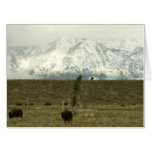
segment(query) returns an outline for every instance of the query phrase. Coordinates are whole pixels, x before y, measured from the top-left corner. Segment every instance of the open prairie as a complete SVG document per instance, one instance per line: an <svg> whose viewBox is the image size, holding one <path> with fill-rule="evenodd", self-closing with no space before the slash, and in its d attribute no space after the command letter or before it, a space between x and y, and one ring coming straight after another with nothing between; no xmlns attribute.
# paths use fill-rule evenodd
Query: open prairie
<svg viewBox="0 0 152 152"><path fill-rule="evenodd" d="M94 81L86 80L82 80L81 93L81 99L73 109L72 109L71 104L71 99L73 91L73 80L7 80L7 113L14 108L21 108L23 111L23 118L14 118L10 119L8 116L7 123L8 127L66 127L64 126L73 127L143 127L143 80L92 80ZM72 110L73 118L72 122L65 124L61 117L61 106L63 100L67 102L66 109ZM46 107L45 103L50 103L52 104ZM22 104L21 106L17 106L16 104ZM26 106L28 97L28 106ZM34 105L29 105L32 103Z"/></svg>

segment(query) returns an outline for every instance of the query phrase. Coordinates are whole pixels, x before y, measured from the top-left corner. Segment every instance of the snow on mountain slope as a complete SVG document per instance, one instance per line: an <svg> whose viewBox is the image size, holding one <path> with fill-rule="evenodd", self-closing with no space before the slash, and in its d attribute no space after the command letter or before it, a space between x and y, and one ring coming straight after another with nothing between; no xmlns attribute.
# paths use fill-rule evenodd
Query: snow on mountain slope
<svg viewBox="0 0 152 152"><path fill-rule="evenodd" d="M61 38L44 45L24 46L12 46L7 48L7 70L15 73L20 72L18 73L24 72L29 75L29 79L31 76L35 76L35 78L53 78L63 78L64 74L64 79L69 78L73 78L72 75L82 74L87 80L91 75L95 76L100 79L143 79L143 49L142 45L138 44L136 40L132 39L116 39L96 41L95 40L78 38ZM8 71L8 78L11 78L11 73L10 75ZM18 77L22 79L24 77Z"/></svg>

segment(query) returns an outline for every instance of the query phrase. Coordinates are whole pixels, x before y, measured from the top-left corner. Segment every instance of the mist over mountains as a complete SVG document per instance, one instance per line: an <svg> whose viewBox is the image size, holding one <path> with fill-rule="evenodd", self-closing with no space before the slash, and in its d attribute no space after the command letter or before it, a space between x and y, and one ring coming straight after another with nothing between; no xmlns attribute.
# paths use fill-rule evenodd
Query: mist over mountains
<svg viewBox="0 0 152 152"><path fill-rule="evenodd" d="M144 69L143 60L143 45L138 43L138 41L134 38L115 38L100 40L89 39L83 38L64 38L62 37L45 44L41 44L21 46L7 46L7 73L8 79L74 79L77 75L82 74L84 79L88 79L93 76L96 79L143 79L143 73Z"/></svg>

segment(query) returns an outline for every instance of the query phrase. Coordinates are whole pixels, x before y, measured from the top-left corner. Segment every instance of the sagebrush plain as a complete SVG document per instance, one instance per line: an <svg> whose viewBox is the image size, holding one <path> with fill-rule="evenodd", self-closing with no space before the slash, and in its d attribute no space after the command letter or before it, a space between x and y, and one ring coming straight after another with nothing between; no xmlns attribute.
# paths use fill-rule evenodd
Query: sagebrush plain
<svg viewBox="0 0 152 152"><path fill-rule="evenodd" d="M21 108L23 111L23 118L12 118L14 119L7 118L7 126L10 127L143 127L143 80L92 80L94 81L86 80L82 80L81 99L73 109L71 106L71 98L73 90L73 80L7 80L7 116L9 111L14 108ZM64 107L71 110L73 114L73 119L71 123L67 123L65 124L61 117L61 106L63 100L69 104ZM28 102L34 105L25 105L28 97ZM45 103L51 103L51 106L46 106ZM22 104L21 106L17 106L18 103Z"/></svg>

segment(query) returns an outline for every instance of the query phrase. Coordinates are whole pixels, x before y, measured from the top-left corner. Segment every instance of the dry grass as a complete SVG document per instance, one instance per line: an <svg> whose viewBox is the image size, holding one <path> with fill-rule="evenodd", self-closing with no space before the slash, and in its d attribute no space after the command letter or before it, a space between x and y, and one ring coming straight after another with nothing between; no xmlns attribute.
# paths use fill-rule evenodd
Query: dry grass
<svg viewBox="0 0 152 152"><path fill-rule="evenodd" d="M66 127L117 127L142 127L143 125L143 106L141 105L130 105L123 107L119 105L95 105L93 106L91 105L83 108L77 107L73 110L73 119L72 124L68 124L68 123L65 125L61 117L61 106L49 106L39 105L36 105L32 106L21 106L22 110L23 108L24 114L23 118L17 118L9 119L8 117L8 127ZM9 105L8 108L8 112L13 108L17 106L13 105Z"/></svg>
<svg viewBox="0 0 152 152"><path fill-rule="evenodd" d="M82 83L82 99L81 97L83 107L76 106L73 112L73 119L72 124L66 124L66 126L71 127L143 127L143 81L139 80L105 80L91 81L83 80ZM73 87L73 80L8 80L7 92L7 96L8 112L15 107L16 103L22 103L23 106L17 108L22 108L24 114L23 118L18 118L8 119L8 127L66 127L61 117L61 103L63 99L67 102L70 109L70 97L72 93ZM27 95L29 98L29 102L35 104L32 106L25 106ZM44 103L48 102L52 104L51 106L45 106Z"/></svg>
<svg viewBox="0 0 152 152"><path fill-rule="evenodd" d="M141 80L97 80L93 81L87 80L83 80L82 83L82 101L85 105L88 104L131 104L135 103L136 104L142 104L143 102L143 81ZM31 102L35 104L43 104L46 102L50 102L54 105L59 105L64 98L65 100L69 99L72 93L73 89L73 80L8 80L7 87L7 92L8 104L25 103L27 95L29 97L30 101Z"/></svg>

